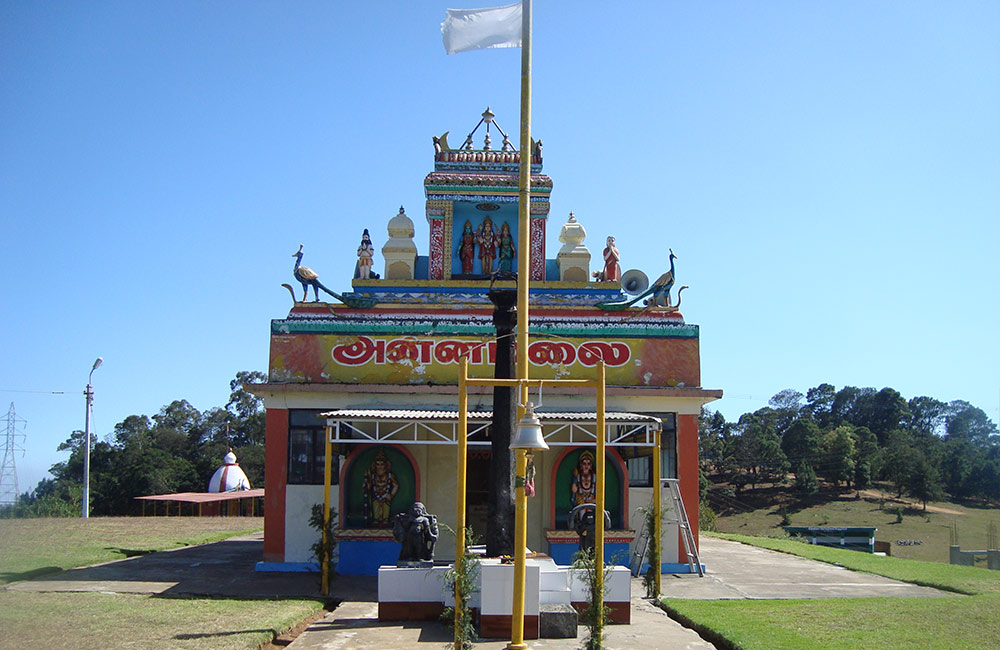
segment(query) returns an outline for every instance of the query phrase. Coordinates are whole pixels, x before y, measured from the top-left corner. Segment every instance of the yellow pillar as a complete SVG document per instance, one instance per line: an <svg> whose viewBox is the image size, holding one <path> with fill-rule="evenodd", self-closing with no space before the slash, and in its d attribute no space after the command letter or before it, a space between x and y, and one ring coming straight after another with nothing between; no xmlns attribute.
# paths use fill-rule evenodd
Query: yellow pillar
<svg viewBox="0 0 1000 650"><path fill-rule="evenodd" d="M460 358L459 380L459 403L458 407L459 415L457 437L458 446L456 500L456 542L455 565L456 571L461 565L463 573L467 569L464 559L465 551L467 448L468 423L467 416L468 399L467 388L468 359L464 357ZM460 616L459 603L462 596L460 589L460 580L456 577L455 587L454 626L454 644L455 650L461 650L463 646L460 637Z"/></svg>
<svg viewBox="0 0 1000 650"><path fill-rule="evenodd" d="M595 551L594 556L596 575L594 588L597 596L598 610L596 614L599 629L602 623L604 596L604 554L605 522L604 518L605 506L605 450L606 438L605 415L605 363L601 359L597 364L597 395L596 424L597 456L596 461L597 483L596 487L595 540Z"/></svg>
<svg viewBox="0 0 1000 650"><path fill-rule="evenodd" d="M327 552L327 529L329 524L330 510L330 498L332 459L331 429L328 425L325 430L324 480L323 503L323 524L322 537L323 551L321 559L321 587L323 595L329 595L329 588L330 558Z"/></svg>
<svg viewBox="0 0 1000 650"><path fill-rule="evenodd" d="M522 0L522 24L521 69L518 242L517 323L516 351L517 379L528 380L528 344L530 265L530 182L532 153L530 143L531 91L531 41L532 7L531 0ZM511 633L511 639L506 650L522 650L528 647L524 642L524 607L527 506L523 483L526 472L526 458L524 450L517 450L515 476L515 546ZM527 384L520 385L521 403L527 403ZM518 419L523 416L523 409L518 408Z"/></svg>
<svg viewBox="0 0 1000 650"><path fill-rule="evenodd" d="M653 454L653 489L654 527L652 543L657 555L661 557L662 551L662 516L661 451L661 442L662 426L655 431L655 446ZM654 570L656 594L658 597L661 592L661 566L656 566ZM662 564L662 556L658 561Z"/></svg>

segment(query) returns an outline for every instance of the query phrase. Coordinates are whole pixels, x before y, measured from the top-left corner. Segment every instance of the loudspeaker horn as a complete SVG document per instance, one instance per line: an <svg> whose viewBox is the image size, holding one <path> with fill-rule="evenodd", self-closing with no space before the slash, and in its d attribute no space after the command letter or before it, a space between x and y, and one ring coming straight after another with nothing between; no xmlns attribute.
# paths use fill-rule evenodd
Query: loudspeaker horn
<svg viewBox="0 0 1000 650"><path fill-rule="evenodd" d="M635 296L640 294L649 288L649 280L645 273L637 269L633 269L624 273L621 280L622 288L627 294Z"/></svg>

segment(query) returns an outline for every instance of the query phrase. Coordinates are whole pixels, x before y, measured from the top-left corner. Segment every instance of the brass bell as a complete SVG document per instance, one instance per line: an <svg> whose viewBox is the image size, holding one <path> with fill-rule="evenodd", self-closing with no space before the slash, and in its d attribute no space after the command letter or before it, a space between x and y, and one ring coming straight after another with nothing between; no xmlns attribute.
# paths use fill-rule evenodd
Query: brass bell
<svg viewBox="0 0 1000 650"><path fill-rule="evenodd" d="M536 450L548 450L549 448L543 437L541 424L534 412L534 404L529 401L524 415L520 420L517 426L513 440L510 446L511 449Z"/></svg>

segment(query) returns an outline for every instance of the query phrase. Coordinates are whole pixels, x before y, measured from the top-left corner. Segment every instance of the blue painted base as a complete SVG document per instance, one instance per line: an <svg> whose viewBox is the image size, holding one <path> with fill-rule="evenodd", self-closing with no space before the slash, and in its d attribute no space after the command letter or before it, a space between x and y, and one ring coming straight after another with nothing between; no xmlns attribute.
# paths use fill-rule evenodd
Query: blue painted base
<svg viewBox="0 0 1000 650"><path fill-rule="evenodd" d="M318 563L292 562L256 562L255 571L262 572L295 572L318 573L320 570Z"/></svg>
<svg viewBox="0 0 1000 650"><path fill-rule="evenodd" d="M621 542L605 542L604 549L605 564L629 566L629 544ZM579 543L574 542L570 543L549 543L549 554L556 564L563 566L572 564L573 557L579 550Z"/></svg>
<svg viewBox="0 0 1000 650"><path fill-rule="evenodd" d="M661 574L686 574L693 573L690 566L686 563L661 563ZM645 573L649 568L649 563L644 563L641 568L640 575ZM705 564L701 565L703 573L705 570Z"/></svg>
<svg viewBox="0 0 1000 650"><path fill-rule="evenodd" d="M341 575L369 575L374 576L378 574L378 568L383 565L395 566L402 546L397 542L391 540L383 541L361 540L340 540L338 544L339 560L337 566L337 573Z"/></svg>

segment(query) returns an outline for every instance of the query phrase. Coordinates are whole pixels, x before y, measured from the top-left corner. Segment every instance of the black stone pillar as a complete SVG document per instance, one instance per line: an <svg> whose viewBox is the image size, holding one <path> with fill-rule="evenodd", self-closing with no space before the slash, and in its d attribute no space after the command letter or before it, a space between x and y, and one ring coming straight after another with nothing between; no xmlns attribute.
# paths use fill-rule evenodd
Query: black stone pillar
<svg viewBox="0 0 1000 650"><path fill-rule="evenodd" d="M514 487L515 459L510 446L516 422L516 388L495 386L494 391L491 442L491 452L487 506L486 552L488 557L503 555L513 555L515 527L515 496ZM488 295L494 306L494 323L497 333L495 369L495 378L502 379L515 378L515 364L516 290L491 290Z"/></svg>

